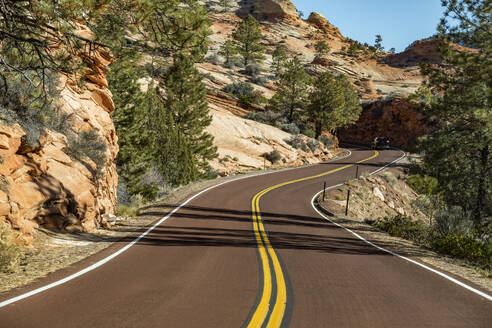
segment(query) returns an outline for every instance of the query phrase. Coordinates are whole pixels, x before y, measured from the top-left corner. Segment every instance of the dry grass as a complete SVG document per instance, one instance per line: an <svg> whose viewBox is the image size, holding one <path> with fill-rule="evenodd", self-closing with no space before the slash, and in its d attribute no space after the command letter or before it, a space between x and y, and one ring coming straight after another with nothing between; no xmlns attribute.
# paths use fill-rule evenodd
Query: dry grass
<svg viewBox="0 0 492 328"><path fill-rule="evenodd" d="M6 223L2 221L0 224L0 272L11 273L15 272L18 267L21 257L21 247L10 242L9 239L12 233L10 226Z"/></svg>

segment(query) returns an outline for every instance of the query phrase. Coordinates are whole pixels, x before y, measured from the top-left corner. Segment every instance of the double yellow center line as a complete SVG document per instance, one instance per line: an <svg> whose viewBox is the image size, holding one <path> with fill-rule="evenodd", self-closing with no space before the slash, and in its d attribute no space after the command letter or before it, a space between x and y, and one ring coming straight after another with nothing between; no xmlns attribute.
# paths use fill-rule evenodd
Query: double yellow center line
<svg viewBox="0 0 492 328"><path fill-rule="evenodd" d="M260 203L261 197L273 190L288 185L304 181L318 178L338 172L370 160L379 156L379 152L375 151L374 155L353 164L349 164L333 170L316 175L281 183L263 190L255 195L252 200L252 212L253 228L261 262L263 277L262 295L247 326L249 328L257 328L264 327L273 328L280 327L283 321L287 302L287 290L284 273L277 255L271 244L265 229L262 218L260 208ZM274 284L276 287L276 292L274 296L273 309L271 303Z"/></svg>

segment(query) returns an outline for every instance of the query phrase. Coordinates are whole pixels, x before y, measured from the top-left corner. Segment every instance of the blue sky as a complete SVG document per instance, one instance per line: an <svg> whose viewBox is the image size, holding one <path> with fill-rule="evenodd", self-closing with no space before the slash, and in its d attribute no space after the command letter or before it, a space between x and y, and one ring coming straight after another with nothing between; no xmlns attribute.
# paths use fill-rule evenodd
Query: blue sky
<svg viewBox="0 0 492 328"><path fill-rule="evenodd" d="M324 15L330 23L338 27L344 36L373 45L376 34L381 34L383 39L383 45L387 51L393 47L398 51L402 51L411 43L416 40L428 37L434 34L443 12L440 0L292 0L298 9L304 12L306 19L311 12L316 11Z"/></svg>

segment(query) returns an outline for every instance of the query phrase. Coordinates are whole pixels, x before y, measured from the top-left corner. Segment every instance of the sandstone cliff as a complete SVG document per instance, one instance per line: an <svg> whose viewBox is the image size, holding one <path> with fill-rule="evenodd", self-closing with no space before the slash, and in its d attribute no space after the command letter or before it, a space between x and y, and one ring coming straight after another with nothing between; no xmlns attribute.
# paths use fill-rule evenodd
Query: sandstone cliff
<svg viewBox="0 0 492 328"><path fill-rule="evenodd" d="M67 118L67 123L70 133L62 133L46 130L39 139L39 146L34 149L24 148L26 132L17 124L10 126L0 123L0 155L2 160L0 164L0 221L7 220L30 241L33 228L40 226L63 229L67 231L91 231L103 223L103 215L114 212L116 204L117 175L114 160L118 151L117 138L110 113L115 109L105 76L108 65L112 62L111 57L101 49L93 54L92 63L85 76L89 81L82 90L64 76L60 80L61 94L59 114ZM89 158L79 159L69 156L69 142L67 135L76 136L88 131L94 131L98 137L106 146L103 167L96 168L96 164ZM91 33L82 26L78 32L87 36Z"/></svg>
<svg viewBox="0 0 492 328"><path fill-rule="evenodd" d="M354 125L340 131L338 135L342 140L348 140L366 144L370 144L374 138L379 136L390 138L390 145L397 147L405 147L412 146L415 142L417 138L431 133L435 127L431 120L421 113L417 108L418 105L405 99L397 98L387 101L381 101L375 102L365 107L359 119Z"/></svg>
<svg viewBox="0 0 492 328"><path fill-rule="evenodd" d="M212 42L208 57L216 56L217 60L198 65L206 77L210 92L214 93L228 84L240 81L251 83L257 91L268 99L275 93L274 78L270 66L272 62L272 54L276 46L280 44L285 45L290 56L298 56L308 72L313 75L328 71L345 74L353 84L366 108L361 118L353 128L347 129L340 135L343 139L367 142L378 135L391 135L394 140L393 144L402 146L411 143L420 136L429 132L432 128L421 114L415 112L412 105L403 99L416 91L424 79L420 72L419 63L423 61L440 62L436 42L423 41L417 42L406 51L400 54L391 54L380 51L374 51L366 47L355 55L348 52L352 40L347 38L320 13L311 13L305 21L297 16L295 8L290 0L265 1L243 0L235 2L234 11L225 13L217 9L212 15ZM213 96L209 98L214 119L210 131L215 137L221 156L238 157L240 165L260 167L263 159L259 156L267 144L274 144L274 140L243 152L243 156L235 155L239 148L232 139L243 137L238 133L240 124L252 124L244 120L249 111L262 111L262 108L244 108L232 99L226 100ZM249 13L254 14L260 21L264 37L263 44L266 48L266 60L260 65L263 72L254 78L246 75L243 68L225 66L218 54L220 47L230 37L241 17ZM232 121L238 124L238 129L230 129L230 143L224 141L219 125L220 117L228 111L237 117ZM325 41L331 49L330 53L322 57L317 56L314 45L319 41ZM266 127L279 137L283 132L273 127ZM230 165L222 167L218 163L213 165L220 171L228 170ZM296 158L286 153L285 159Z"/></svg>

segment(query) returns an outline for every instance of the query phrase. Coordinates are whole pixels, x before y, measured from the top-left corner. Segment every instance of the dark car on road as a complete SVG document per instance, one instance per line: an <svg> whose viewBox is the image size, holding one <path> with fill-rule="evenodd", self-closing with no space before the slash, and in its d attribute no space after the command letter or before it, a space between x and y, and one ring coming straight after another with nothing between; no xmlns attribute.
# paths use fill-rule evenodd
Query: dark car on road
<svg viewBox="0 0 492 328"><path fill-rule="evenodd" d="M388 138L384 137L376 137L373 142L372 147L372 149L381 150L390 149L389 140Z"/></svg>

